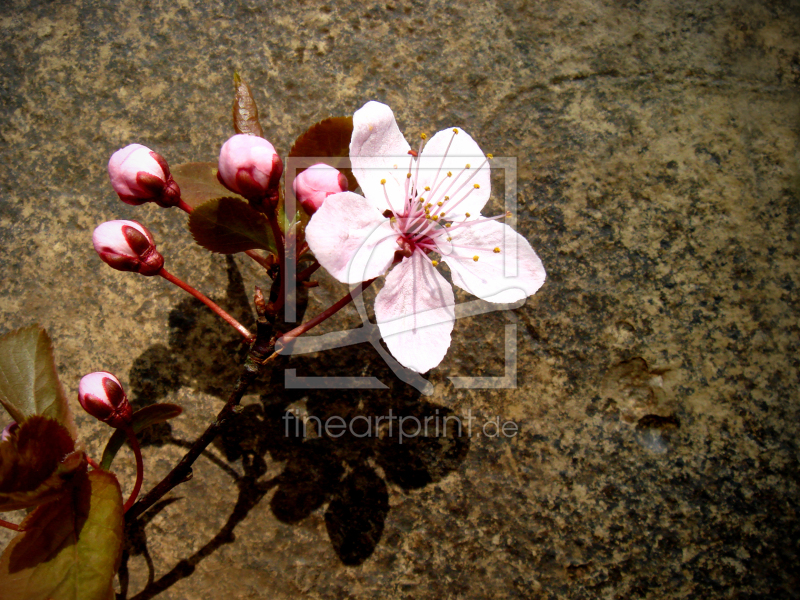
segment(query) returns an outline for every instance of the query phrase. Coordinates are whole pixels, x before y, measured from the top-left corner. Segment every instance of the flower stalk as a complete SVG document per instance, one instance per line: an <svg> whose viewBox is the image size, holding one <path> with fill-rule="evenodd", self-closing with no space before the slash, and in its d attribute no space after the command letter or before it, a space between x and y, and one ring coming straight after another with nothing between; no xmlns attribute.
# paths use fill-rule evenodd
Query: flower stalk
<svg viewBox="0 0 800 600"><path fill-rule="evenodd" d="M20 532L24 531L24 529L18 525L2 519L0 519L0 526L1 526L8 529L13 531Z"/></svg>
<svg viewBox="0 0 800 600"><path fill-rule="evenodd" d="M125 513L132 507L138 496L142 486L143 478L143 460L139 443L135 433L131 427L128 425L124 427L124 431L127 437L128 441L135 456L137 473L134 487L129 497L123 507L123 513Z"/></svg>
<svg viewBox="0 0 800 600"><path fill-rule="evenodd" d="M210 309L227 323L236 329L244 339L245 342L250 343L255 339L251 332L228 313L206 296L191 286L162 268L157 274L190 294L205 304Z"/></svg>

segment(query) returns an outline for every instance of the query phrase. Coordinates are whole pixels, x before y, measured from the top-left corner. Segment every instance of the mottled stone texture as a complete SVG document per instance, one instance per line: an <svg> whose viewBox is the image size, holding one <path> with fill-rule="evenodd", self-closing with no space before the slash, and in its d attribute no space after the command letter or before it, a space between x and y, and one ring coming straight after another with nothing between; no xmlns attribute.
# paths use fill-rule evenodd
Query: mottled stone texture
<svg viewBox="0 0 800 600"><path fill-rule="evenodd" d="M164 475L217 412L237 370L237 338L165 282L112 271L100 263L89 246L92 227L109 218L137 218L152 228L169 267L253 323L247 300L261 275L244 257L211 256L193 246L179 211L121 205L108 184L104 166L113 150L134 141L150 145L173 163L214 159L229 129L233 69L249 80L259 103L265 133L283 153L308 124L329 116L350 114L370 98L391 104L408 138L458 124L488 152L517 159L518 228L539 252L550 275L543 289L521 308L462 319L445 363L429 375L434 392L427 397L394 377L369 344L291 359L298 376L350 375L379 377L389 390L283 390L284 363L250 397L236 427L196 464L195 474L132 540L121 583L126 598L798 598L798 255L800 80L800 3L793 1L586 0L334 3L201 0L5 0L0 7L0 265L0 330L39 321L53 334L62 381L74 397L80 375L99 368L117 373L138 406L164 399L184 405L185 415L146 437L147 488ZM496 416L519 425L516 437L459 436L408 440L379 437L298 440L281 419L289 405L311 415L468 415L480 424ZM517 327L517 388L496 390L456 390L447 376L504 375L504 326ZM80 414L79 425L88 450L98 457L109 432ZM310 315L346 291L323 275L321 288L311 291ZM132 456L124 450L114 465L127 490L133 481ZM325 325L328 332L359 323L354 310Z"/></svg>

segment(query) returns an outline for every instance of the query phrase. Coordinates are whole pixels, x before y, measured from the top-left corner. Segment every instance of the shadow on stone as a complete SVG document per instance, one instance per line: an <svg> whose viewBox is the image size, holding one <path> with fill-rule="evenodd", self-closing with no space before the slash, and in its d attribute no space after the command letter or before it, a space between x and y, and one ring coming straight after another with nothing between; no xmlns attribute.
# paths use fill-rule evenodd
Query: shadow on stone
<svg viewBox="0 0 800 600"><path fill-rule="evenodd" d="M261 403L246 405L213 444L224 453L225 461L206 451L207 458L234 478L240 491L234 509L222 529L207 544L155 581L143 529L162 504L144 514L136 535L131 537L126 555L144 554L150 572L147 585L134 599L151 598L192 573L201 560L234 539L233 530L273 487L277 488L269 503L274 516L284 523L296 524L323 507L327 531L333 547L343 564L359 565L370 557L380 541L389 509L389 491L391 484L410 491L440 480L459 466L469 450L469 441L456 417L447 408L425 401L415 389L401 382L368 343L323 353L277 360L250 390L261 393ZM170 333L168 346L154 345L137 357L130 374L132 404L136 409L152 404L185 386L225 399L238 374L247 349L233 332L194 298L181 301L169 314ZM284 370L288 365L316 375L359 376L368 373L386 384L389 389L283 389ZM220 305L249 328L255 328L249 298L234 259L227 257L228 289ZM167 423L142 435L142 445L172 444L188 448L192 442L176 439ZM259 480L267 471L267 459L286 462L283 472L273 479ZM127 598L127 569L125 560L120 571L123 588L122 598ZM244 473L242 477L229 464L241 459ZM330 423L345 423L334 431Z"/></svg>

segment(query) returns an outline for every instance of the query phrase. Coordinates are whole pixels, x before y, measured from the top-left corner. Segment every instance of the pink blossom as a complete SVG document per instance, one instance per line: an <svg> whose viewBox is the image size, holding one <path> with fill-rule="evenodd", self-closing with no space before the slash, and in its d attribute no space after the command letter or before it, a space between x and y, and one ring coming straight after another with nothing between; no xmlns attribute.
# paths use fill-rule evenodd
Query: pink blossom
<svg viewBox="0 0 800 600"><path fill-rule="evenodd" d="M115 220L103 223L95 229L92 238L94 247L101 259L113 268L122 271L131 271L146 275L156 275L163 266L164 262L163 256L157 251L153 237L147 229L136 221Z"/></svg>
<svg viewBox="0 0 800 600"><path fill-rule="evenodd" d="M132 415L132 409L125 393L119 381L113 374L106 372L95 372L87 375L82 378L79 385L79 402L86 412L113 427L121 427L130 423Z"/></svg>
<svg viewBox="0 0 800 600"><path fill-rule="evenodd" d="M365 196L347 192L330 196L312 218L306 230L306 238L319 263L341 282L353 284L380 276L393 266L376 298L375 314L382 336L392 354L402 365L421 373L439 365L449 347L455 316L455 302L452 287L437 269L440 261L448 266L455 285L487 301L502 303L517 302L535 293L545 282L545 269L528 242L496 217L485 217L480 214L490 195L490 171L488 160L474 140L459 128L440 131L413 153L399 129L389 106L371 101L354 114L350 156L354 174Z"/></svg>
<svg viewBox="0 0 800 600"><path fill-rule="evenodd" d="M283 171L283 164L271 143L261 137L244 134L237 134L227 140L220 150L218 177L222 184L232 191L243 196L249 200L259 202L267 198L277 199L279 181Z"/></svg>
<svg viewBox="0 0 800 600"><path fill-rule="evenodd" d="M128 204L137 205L152 201L163 207L176 206L180 200L180 191L170 174L168 164L161 155L140 144L132 144L115 152L109 160L108 171L112 185L122 201Z"/></svg>
<svg viewBox="0 0 800 600"><path fill-rule="evenodd" d="M319 163L311 166L297 175L293 182L293 187L296 197L308 215L313 215L322 204L328 196L348 190L347 178L335 168L323 163Z"/></svg>

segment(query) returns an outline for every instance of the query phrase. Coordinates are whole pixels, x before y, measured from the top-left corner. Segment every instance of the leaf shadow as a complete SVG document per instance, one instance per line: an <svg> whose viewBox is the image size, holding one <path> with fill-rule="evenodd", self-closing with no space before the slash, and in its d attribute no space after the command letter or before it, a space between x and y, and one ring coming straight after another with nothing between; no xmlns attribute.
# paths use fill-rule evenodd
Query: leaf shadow
<svg viewBox="0 0 800 600"><path fill-rule="evenodd" d="M217 535L159 579L149 576L147 585L134 599L150 598L193 573L198 563L217 549L233 540L233 530L271 490L270 507L277 520L295 525L319 510L323 510L329 541L343 565L360 565L370 557L381 539L390 507L390 493L404 493L430 484L457 470L469 450L469 436L451 419L449 431L434 429L433 424L453 415L449 409L425 400L417 390L400 381L370 344L361 344L319 354L278 360L250 391L261 393L259 402L246 405L214 443L229 464L241 460L244 476L217 458L215 464L236 478L239 492L233 511ZM136 408L160 401L164 396L185 386L224 398L238 375L246 347L196 300L182 300L169 314L169 346L153 345L135 360L130 375L132 401ZM380 379L389 389L283 389L284 371L288 366L318 375L357 376L367 373ZM227 257L228 288L219 304L249 328L255 325L243 280L234 259ZM191 445L176 438L167 423L143 436L142 445ZM282 473L263 481L268 460L285 463ZM324 425L340 418L351 425L339 436ZM400 418L415 430L417 423L431 426L412 435L401 435ZM135 552L146 552L146 537L139 533ZM127 598L127 588L119 598Z"/></svg>

